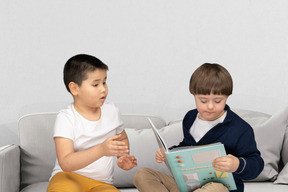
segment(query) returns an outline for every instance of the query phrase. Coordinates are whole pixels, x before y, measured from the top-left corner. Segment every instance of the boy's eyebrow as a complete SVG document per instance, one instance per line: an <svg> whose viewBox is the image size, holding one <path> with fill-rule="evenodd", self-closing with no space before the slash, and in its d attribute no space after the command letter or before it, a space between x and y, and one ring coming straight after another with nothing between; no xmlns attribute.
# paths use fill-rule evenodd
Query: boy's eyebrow
<svg viewBox="0 0 288 192"><path fill-rule="evenodd" d="M225 98L225 95L222 95L215 97L215 99L221 99Z"/></svg>
<svg viewBox="0 0 288 192"><path fill-rule="evenodd" d="M208 99L205 97L198 97L201 99Z"/></svg>
<svg viewBox="0 0 288 192"><path fill-rule="evenodd" d="M101 79L97 79L93 80L93 82L97 82L103 80ZM107 80L107 77L105 77L104 80Z"/></svg>

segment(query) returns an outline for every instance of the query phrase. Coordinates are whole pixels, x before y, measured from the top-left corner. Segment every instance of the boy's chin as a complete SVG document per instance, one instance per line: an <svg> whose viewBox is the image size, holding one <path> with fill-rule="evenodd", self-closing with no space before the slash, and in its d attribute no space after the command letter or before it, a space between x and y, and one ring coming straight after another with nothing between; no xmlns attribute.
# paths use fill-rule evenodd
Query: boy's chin
<svg viewBox="0 0 288 192"><path fill-rule="evenodd" d="M98 103L97 107L102 107L105 102L105 100L100 100Z"/></svg>

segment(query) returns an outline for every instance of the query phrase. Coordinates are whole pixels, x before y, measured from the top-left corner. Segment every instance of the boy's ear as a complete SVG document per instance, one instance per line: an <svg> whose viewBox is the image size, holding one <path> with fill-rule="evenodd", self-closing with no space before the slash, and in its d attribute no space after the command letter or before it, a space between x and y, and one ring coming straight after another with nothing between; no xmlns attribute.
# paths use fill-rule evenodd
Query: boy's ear
<svg viewBox="0 0 288 192"><path fill-rule="evenodd" d="M74 82L71 82L68 84L69 88L69 89L72 95L74 96L78 95L79 90L79 86Z"/></svg>

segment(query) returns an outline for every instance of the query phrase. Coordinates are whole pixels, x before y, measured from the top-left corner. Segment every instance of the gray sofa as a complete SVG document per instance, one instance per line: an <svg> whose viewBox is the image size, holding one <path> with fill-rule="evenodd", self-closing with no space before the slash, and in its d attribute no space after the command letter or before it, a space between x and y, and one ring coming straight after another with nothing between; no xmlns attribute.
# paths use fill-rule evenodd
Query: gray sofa
<svg viewBox="0 0 288 192"><path fill-rule="evenodd" d="M56 113L43 113L26 115L19 120L19 131L20 145L7 145L0 148L0 192L42 192L46 191L49 178L56 158L52 134ZM254 192L258 191L267 192L275 191L284 192L288 192L288 132L287 128L288 122L288 107L275 114L271 115L257 112L235 109L233 110L244 119L253 127L258 146L261 152L265 162L265 167L262 173L254 181L245 181L245 192ZM158 147L147 118L149 117L156 126L166 142L168 146L178 144L182 137L181 120L174 121L167 124L161 117L148 115L121 115L130 141L130 150L132 155L135 155L138 161L138 166L130 171L125 171L120 169L116 166L114 174L114 185L122 191L129 192L139 191L134 186L132 180L133 176L138 169L144 167L148 167L170 174L165 164L159 164L155 162L155 152Z"/></svg>

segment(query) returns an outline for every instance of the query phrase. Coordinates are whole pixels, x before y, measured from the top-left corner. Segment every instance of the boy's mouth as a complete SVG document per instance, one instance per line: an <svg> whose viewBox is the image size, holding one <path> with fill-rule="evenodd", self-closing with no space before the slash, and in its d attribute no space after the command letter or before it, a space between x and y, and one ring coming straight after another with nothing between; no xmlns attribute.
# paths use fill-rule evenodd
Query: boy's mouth
<svg viewBox="0 0 288 192"><path fill-rule="evenodd" d="M206 114L209 115L213 114L213 112L206 111Z"/></svg>

